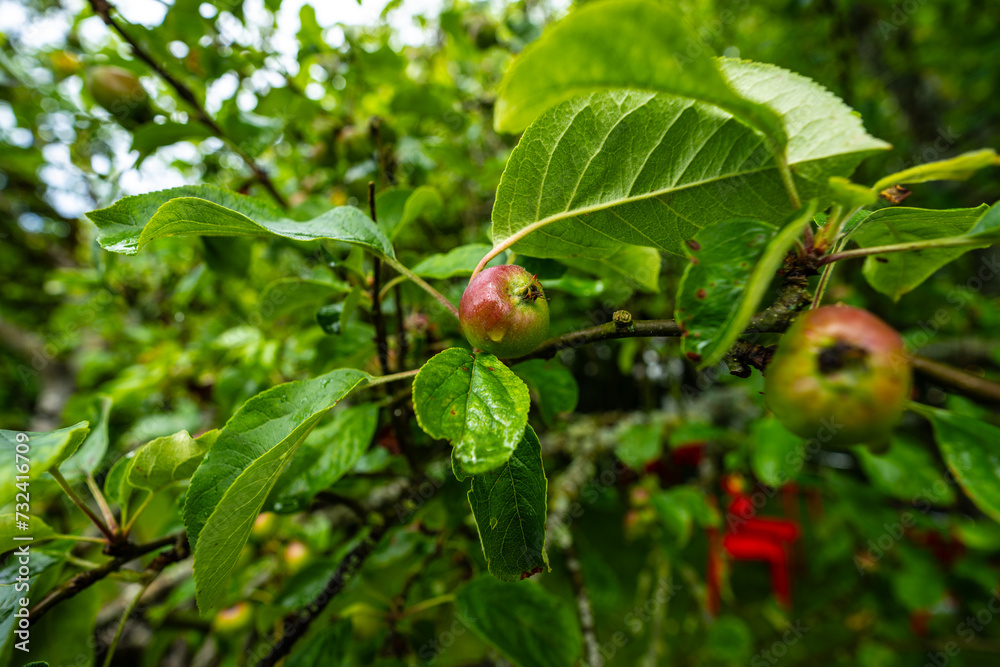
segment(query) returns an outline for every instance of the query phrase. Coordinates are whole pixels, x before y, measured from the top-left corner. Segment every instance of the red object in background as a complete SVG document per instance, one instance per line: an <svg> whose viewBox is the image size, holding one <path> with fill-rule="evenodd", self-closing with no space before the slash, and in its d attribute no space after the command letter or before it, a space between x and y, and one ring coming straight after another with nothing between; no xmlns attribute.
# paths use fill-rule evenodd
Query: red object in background
<svg viewBox="0 0 1000 667"><path fill-rule="evenodd" d="M915 635L926 638L929 634L929 622L932 616L929 610L923 609L919 609L910 613L909 620L911 630Z"/></svg>
<svg viewBox="0 0 1000 667"><path fill-rule="evenodd" d="M662 486L668 487L683 483L685 479L697 474L697 468L704 456L705 444L700 442L686 443L680 447L670 450L664 456L646 464L644 472L657 476Z"/></svg>
<svg viewBox="0 0 1000 667"><path fill-rule="evenodd" d="M951 535L946 535L934 530L923 530L910 528L906 530L906 536L914 544L930 551L937 561L947 567L951 567L955 561L965 554L965 545L957 538Z"/></svg>
<svg viewBox="0 0 1000 667"><path fill-rule="evenodd" d="M401 455L402 451L396 437L395 432L391 424L386 424L376 435L375 441L377 446L381 446L387 450L393 455Z"/></svg>
<svg viewBox="0 0 1000 667"><path fill-rule="evenodd" d="M771 569L772 589L779 603L786 607L791 607L790 545L799 538L801 533L798 521L756 516L757 510L750 497L746 495L742 478L736 475L723 477L722 487L732 498L726 514L726 531L720 540L716 530L709 528L709 559L706 580L707 585L706 604L710 613L717 614L719 606L718 602L721 583L721 554L723 550L734 560L755 560L769 562ZM785 506L788 507L788 496L785 494Z"/></svg>
<svg viewBox="0 0 1000 667"><path fill-rule="evenodd" d="M678 466L696 466L700 464L704 454L705 447L704 443L690 443L672 450L670 456L672 463Z"/></svg>
<svg viewBox="0 0 1000 667"><path fill-rule="evenodd" d="M728 554L735 560L758 560L767 561L771 567L772 589L780 604L786 607L791 607L791 594L789 568L789 558L786 546L782 541L750 534L726 534L723 538L723 544Z"/></svg>
<svg viewBox="0 0 1000 667"><path fill-rule="evenodd" d="M722 572L722 545L719 533L716 529L710 527L707 531L708 539L708 560L706 576L706 610L713 616L717 616L720 609L720 596Z"/></svg>

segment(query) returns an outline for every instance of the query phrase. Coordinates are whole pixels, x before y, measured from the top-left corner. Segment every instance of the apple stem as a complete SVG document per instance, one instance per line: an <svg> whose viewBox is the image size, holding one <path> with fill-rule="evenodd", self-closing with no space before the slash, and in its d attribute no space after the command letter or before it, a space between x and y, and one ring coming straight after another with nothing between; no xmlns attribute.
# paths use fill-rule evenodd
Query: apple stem
<svg viewBox="0 0 1000 667"><path fill-rule="evenodd" d="M416 376L420 369L414 369L406 371L393 374L374 377L367 384L368 387L380 385L405 379Z"/></svg>

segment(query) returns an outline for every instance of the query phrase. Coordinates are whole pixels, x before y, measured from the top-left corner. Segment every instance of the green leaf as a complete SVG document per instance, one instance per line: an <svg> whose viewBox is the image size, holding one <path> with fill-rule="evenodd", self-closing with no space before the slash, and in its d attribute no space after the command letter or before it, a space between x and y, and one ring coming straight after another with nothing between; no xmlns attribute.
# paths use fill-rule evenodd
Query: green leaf
<svg viewBox="0 0 1000 667"><path fill-rule="evenodd" d="M313 379L291 382L276 386L248 400L227 423L192 478L184 509L184 521L194 553L194 575L199 609L206 612L214 605L249 535L252 525L271 489L304 438L332 407L371 376L353 369L339 369Z"/></svg>
<svg viewBox="0 0 1000 667"><path fill-rule="evenodd" d="M364 294L360 286L355 286L341 302L324 305L316 311L316 321L327 335L337 335L346 330L349 319L356 310Z"/></svg>
<svg viewBox="0 0 1000 667"><path fill-rule="evenodd" d="M968 152L949 159L922 164L887 176L880 180L873 186L872 190L877 193L896 184L902 185L915 184L939 180L965 180L969 178L977 171L987 167L1000 165L1000 158L993 149L984 149L976 151Z"/></svg>
<svg viewBox="0 0 1000 667"><path fill-rule="evenodd" d="M212 186L203 185L182 187L122 198L109 207L89 212L86 216L98 226L98 240L103 248L117 253L134 254L156 239L169 236L277 236L298 241L333 240L360 246L378 255L393 258L394 254L391 243L379 227L359 209L348 206L336 207L310 220L300 221L287 218L282 210L269 203Z"/></svg>
<svg viewBox="0 0 1000 667"><path fill-rule="evenodd" d="M944 459L953 476L972 501L986 514L996 521L1000 521L1000 453L994 445L1000 441L1000 428L964 415L932 408L922 404L910 403L910 409L926 418L931 422L937 443Z"/></svg>
<svg viewBox="0 0 1000 667"><path fill-rule="evenodd" d="M34 620L30 629L30 648L32 652L43 653L47 662L54 666L92 667L93 662L80 660L81 655L88 659L96 652L88 647L88 642L94 642L95 628L98 613L102 606L103 601L99 587L90 587L63 601L43 617ZM15 650L17 660L11 664L20 666L23 653ZM25 662L33 662L30 657Z"/></svg>
<svg viewBox="0 0 1000 667"><path fill-rule="evenodd" d="M589 278L571 275L565 275L556 279L546 279L540 281L547 292L560 291L574 297L583 298L592 298L602 295L605 291L607 286L603 280L597 280Z"/></svg>
<svg viewBox="0 0 1000 667"><path fill-rule="evenodd" d="M529 389L536 397L539 409L546 424L553 424L559 414L575 410L579 395L579 389L573 374L561 363L555 360L542 360L536 359L520 363L513 367L513 372L525 382Z"/></svg>
<svg viewBox="0 0 1000 667"><path fill-rule="evenodd" d="M167 122L162 124L150 123L141 124L132 132L132 139L131 150L140 152L139 162L159 148L183 141L197 141L213 135L212 130L203 124L195 122L185 123Z"/></svg>
<svg viewBox="0 0 1000 667"><path fill-rule="evenodd" d="M773 225L755 220L737 219L722 221L705 228L695 236L689 250L689 260L679 284L675 306L675 317L686 333L682 343L682 350L703 360L702 350L714 350L720 347L716 342L723 333L728 323L735 320L754 268L777 232Z"/></svg>
<svg viewBox="0 0 1000 667"><path fill-rule="evenodd" d="M86 438L73 455L60 465L60 471L68 481L83 476L87 473L93 473L101 463L107 451L109 445L108 424L112 400L110 396L100 394L95 399L90 412L90 422L93 426Z"/></svg>
<svg viewBox="0 0 1000 667"><path fill-rule="evenodd" d="M5 553L25 544L32 545L38 542L50 539L56 534L54 529L47 525L44 520L34 515L27 515L26 519L23 512L20 517L14 513L0 514L0 553ZM28 528L24 530L18 527L18 521L27 524ZM31 541L15 540L16 537L32 537Z"/></svg>
<svg viewBox="0 0 1000 667"><path fill-rule="evenodd" d="M616 456L633 470L641 471L645 465L661 457L663 440L663 428L661 423L655 420L648 423L631 424L617 434L617 443L614 450Z"/></svg>
<svg viewBox="0 0 1000 667"><path fill-rule="evenodd" d="M480 638L498 650L520 667L572 667L580 656L582 638L573 609L556 596L531 583L506 584L491 577L480 577L461 588L457 595L458 621Z"/></svg>
<svg viewBox="0 0 1000 667"><path fill-rule="evenodd" d="M378 406L374 404L363 404L335 413L328 424L321 425L308 436L276 483L266 505L277 512L293 512L305 510L316 494L337 482L343 475L352 470L373 439L378 421Z"/></svg>
<svg viewBox="0 0 1000 667"><path fill-rule="evenodd" d="M545 549L545 533L547 481L544 472L539 441L532 428L527 425L523 437L514 452L504 464L488 472L473 476L468 497L472 509L489 572L498 579L504 581L518 581L539 571L549 571L548 558Z"/></svg>
<svg viewBox="0 0 1000 667"><path fill-rule="evenodd" d="M16 476L22 474L14 467L28 462L27 481L35 480L52 468L56 468L73 454L89 433L89 422L83 421L72 426L46 433L0 430L0 451L7 465L0 466L0 507L14 500L17 491L16 484ZM19 453L23 458L16 458Z"/></svg>
<svg viewBox="0 0 1000 667"><path fill-rule="evenodd" d="M915 554L911 552L903 552L902 564L894 569L891 582L895 595L909 611L933 608L947 593L947 586L940 566L926 554Z"/></svg>
<svg viewBox="0 0 1000 667"><path fill-rule="evenodd" d="M771 138L779 153L785 148L786 136L781 117L772 109L759 101L751 101L732 88L707 48L699 49L698 56L691 56L688 44L702 43L677 5L639 0L615 0L590 3L571 12L567 18L546 29L541 38L526 48L513 62L499 88L494 121L497 131L516 132L525 128L543 111L565 100L601 90L627 88L674 95L700 100L720 107Z"/></svg>
<svg viewBox="0 0 1000 667"><path fill-rule="evenodd" d="M932 455L918 443L900 435L894 435L888 450L881 454L873 454L865 445L852 448L861 467L874 486L890 496L908 502L915 503L918 499L940 506L952 506L956 501L956 496L953 488L939 470Z"/></svg>
<svg viewBox="0 0 1000 667"><path fill-rule="evenodd" d="M337 335L341 333L342 329L342 317L344 309L344 302L329 304L323 306L316 311L315 318L317 323L324 332L328 335Z"/></svg>
<svg viewBox="0 0 1000 667"><path fill-rule="evenodd" d="M682 485L654 493L651 500L654 509L672 542L679 548L686 546L690 539L694 525L700 527L718 526L720 521L718 511L707 503L704 491L688 485Z"/></svg>
<svg viewBox="0 0 1000 667"><path fill-rule="evenodd" d="M565 102L541 115L525 133L511 155L499 185L493 211L493 245L537 257L608 257L626 244L650 247L681 256L684 242L713 221L746 217L779 225L795 212L776 164L763 138L719 109L686 99L633 91L599 92ZM841 102L809 80L771 66L734 62L725 65L732 77L755 95L769 94L793 130L788 156L802 201L817 198L822 209L830 202L829 177L848 175L863 157L886 146L865 134L860 123ZM824 126L823 140L816 136L815 126Z"/></svg>
<svg viewBox="0 0 1000 667"><path fill-rule="evenodd" d="M131 487L126 487L124 481L129 469L131 465L131 458L127 455L123 455L113 464L105 478L104 485L104 492L107 499L119 505L125 505L130 497Z"/></svg>
<svg viewBox="0 0 1000 667"><path fill-rule="evenodd" d="M562 260L566 265L604 278L609 282L613 280L619 281L624 280L626 284L647 293L660 293L659 278L662 259L659 251L654 248L638 246L627 245L609 257L592 259L584 258L574 258L570 260Z"/></svg>
<svg viewBox="0 0 1000 667"><path fill-rule="evenodd" d="M143 489L155 493L175 482L187 479L191 477L203 459L208 447L190 436L187 431L181 431L172 435L157 438L143 445L135 451L124 474L123 481L133 488Z"/></svg>
<svg viewBox="0 0 1000 667"><path fill-rule="evenodd" d="M274 281L267 285L260 297L257 308L262 315L268 318L276 318L299 309L308 308L314 309L333 297L350 292L350 287L347 283L295 278L283 278Z"/></svg>
<svg viewBox="0 0 1000 667"><path fill-rule="evenodd" d="M716 619L709 630L703 649L705 656L718 660L724 664L749 664L754 645L754 636L747 623L735 615L724 615Z"/></svg>
<svg viewBox="0 0 1000 667"><path fill-rule="evenodd" d="M831 194L831 199L845 209L849 210L874 204L878 201L878 195L873 189L854 183L847 178L839 177L830 177L829 182Z"/></svg>
<svg viewBox="0 0 1000 667"><path fill-rule="evenodd" d="M348 322L353 314L357 309L361 302L365 293L360 285L353 288L348 294L343 303L340 315L340 330L346 330Z"/></svg>
<svg viewBox="0 0 1000 667"><path fill-rule="evenodd" d="M429 255L411 269L420 277L432 279L444 279L461 276L470 276L480 260L489 252L492 247L484 244L471 244L456 247L446 253ZM490 262L487 266L493 266L500 262L499 258Z"/></svg>
<svg viewBox="0 0 1000 667"><path fill-rule="evenodd" d="M14 643L22 640L14 634L19 618L14 615L21 607L20 600L26 597L26 591L21 587L25 584L34 597L45 593L38 588L43 575L47 578L56 573L63 561L63 557L32 549L29 556L30 573L25 582L18 582L20 564L17 558L8 559L5 565L0 570L0 657L0 664L9 664L3 661L9 658ZM39 639L32 628L30 637L34 642ZM29 644L29 647L37 647L39 644Z"/></svg>
<svg viewBox="0 0 1000 667"><path fill-rule="evenodd" d="M1000 242L1000 202L992 206L977 222L973 228L968 232L967 236L979 239L988 240L992 243Z"/></svg>
<svg viewBox="0 0 1000 667"><path fill-rule="evenodd" d="M413 384L413 400L418 421L423 430L434 439L449 439L455 449L454 454L467 474L483 473L499 466L508 460L523 436L530 406L529 392L524 382L493 355L482 353L474 354L463 348L450 348L432 358L422 367Z"/></svg>
<svg viewBox="0 0 1000 667"><path fill-rule="evenodd" d="M421 217L432 218L440 212L443 206L443 202L436 189L429 186L423 186L416 188L393 188L382 191L376 196L376 208L379 226L384 230L387 237L392 241L404 227Z"/></svg>
<svg viewBox="0 0 1000 667"><path fill-rule="evenodd" d="M764 418L756 421L751 428L751 440L753 444L751 459L751 467L756 477L766 485L777 488L795 480L804 463L804 448L805 442L802 438L791 433L776 418Z"/></svg>
<svg viewBox="0 0 1000 667"><path fill-rule="evenodd" d="M859 246L865 248L962 236L971 230L987 211L986 204L976 208L935 210L900 207L883 208L872 213L851 237ZM918 286L942 267L975 247L989 246L991 241L985 240L981 243L958 247L929 247L925 249L868 256L864 263L863 274L870 285L877 291L897 301L904 295Z"/></svg>
<svg viewBox="0 0 1000 667"><path fill-rule="evenodd" d="M777 233L764 222L749 220L735 220L720 222L707 228L695 236L695 243L689 249L690 262L686 268L678 289L675 317L685 330L681 351L698 360L701 367L713 365L722 359L749 323L786 255L811 219L815 208L811 203Z"/></svg>

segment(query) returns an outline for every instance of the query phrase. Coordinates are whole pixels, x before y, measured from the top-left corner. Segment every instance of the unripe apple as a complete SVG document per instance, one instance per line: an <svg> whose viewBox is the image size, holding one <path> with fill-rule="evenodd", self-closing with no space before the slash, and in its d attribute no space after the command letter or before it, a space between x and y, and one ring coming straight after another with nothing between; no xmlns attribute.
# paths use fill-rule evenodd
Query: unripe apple
<svg viewBox="0 0 1000 667"><path fill-rule="evenodd" d="M385 612L365 602L357 602L344 608L341 613L342 617L351 619L354 633L361 639L365 640L373 638L385 624Z"/></svg>
<svg viewBox="0 0 1000 667"><path fill-rule="evenodd" d="M838 304L809 311L799 316L783 336L765 374L765 403L786 428L803 438L815 438L822 444L842 446L863 443L876 443L885 439L900 420L911 393L912 375L911 364L900 335L880 319L865 310Z"/></svg>
<svg viewBox="0 0 1000 667"><path fill-rule="evenodd" d="M459 308L461 328L467 339L474 347L499 357L515 358L530 353L548 336L549 314L547 301L542 288L536 277L520 266L512 265L501 265L485 269L479 273L466 289L462 297Z"/></svg>
<svg viewBox="0 0 1000 667"><path fill-rule="evenodd" d="M152 120L153 114L149 97L136 76L127 70L113 66L95 66L88 70L86 80L87 89L97 103L122 123L137 124Z"/></svg>
<svg viewBox="0 0 1000 667"><path fill-rule="evenodd" d="M283 559L288 571L294 574L302 569L311 559L311 554L309 549L302 541L294 540L285 547L283 554Z"/></svg>
<svg viewBox="0 0 1000 667"><path fill-rule="evenodd" d="M250 604L246 602L240 602L230 607L219 611L212 620L212 629L217 633L231 636L242 632L249 629L252 625L253 617L253 610Z"/></svg>
<svg viewBox="0 0 1000 667"><path fill-rule="evenodd" d="M259 541L264 541L274 535L278 528L279 519L275 513L271 512L263 512L257 516L252 527L251 536Z"/></svg>

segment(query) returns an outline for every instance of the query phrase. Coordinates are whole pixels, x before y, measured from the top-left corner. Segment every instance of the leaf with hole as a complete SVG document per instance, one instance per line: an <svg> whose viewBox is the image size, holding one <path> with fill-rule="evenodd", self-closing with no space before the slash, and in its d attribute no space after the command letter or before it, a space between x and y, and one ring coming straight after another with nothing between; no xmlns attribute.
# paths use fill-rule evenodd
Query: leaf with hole
<svg viewBox="0 0 1000 667"><path fill-rule="evenodd" d="M681 348L687 356L699 362L701 368L720 362L750 322L783 260L812 218L814 209L811 203L779 230L757 220L728 220L710 226L695 236L694 241L688 245L689 261L679 286L675 307L677 320L684 329Z"/></svg>
<svg viewBox="0 0 1000 667"><path fill-rule="evenodd" d="M903 207L884 208L872 213L850 238L861 247L868 248L914 242L928 241L927 247L917 250L866 256L863 268L863 276L874 289L896 301L917 287L944 266L976 247L990 246L990 240L957 247L934 247L934 240L967 235L989 210L985 204L977 208L934 210Z"/></svg>

